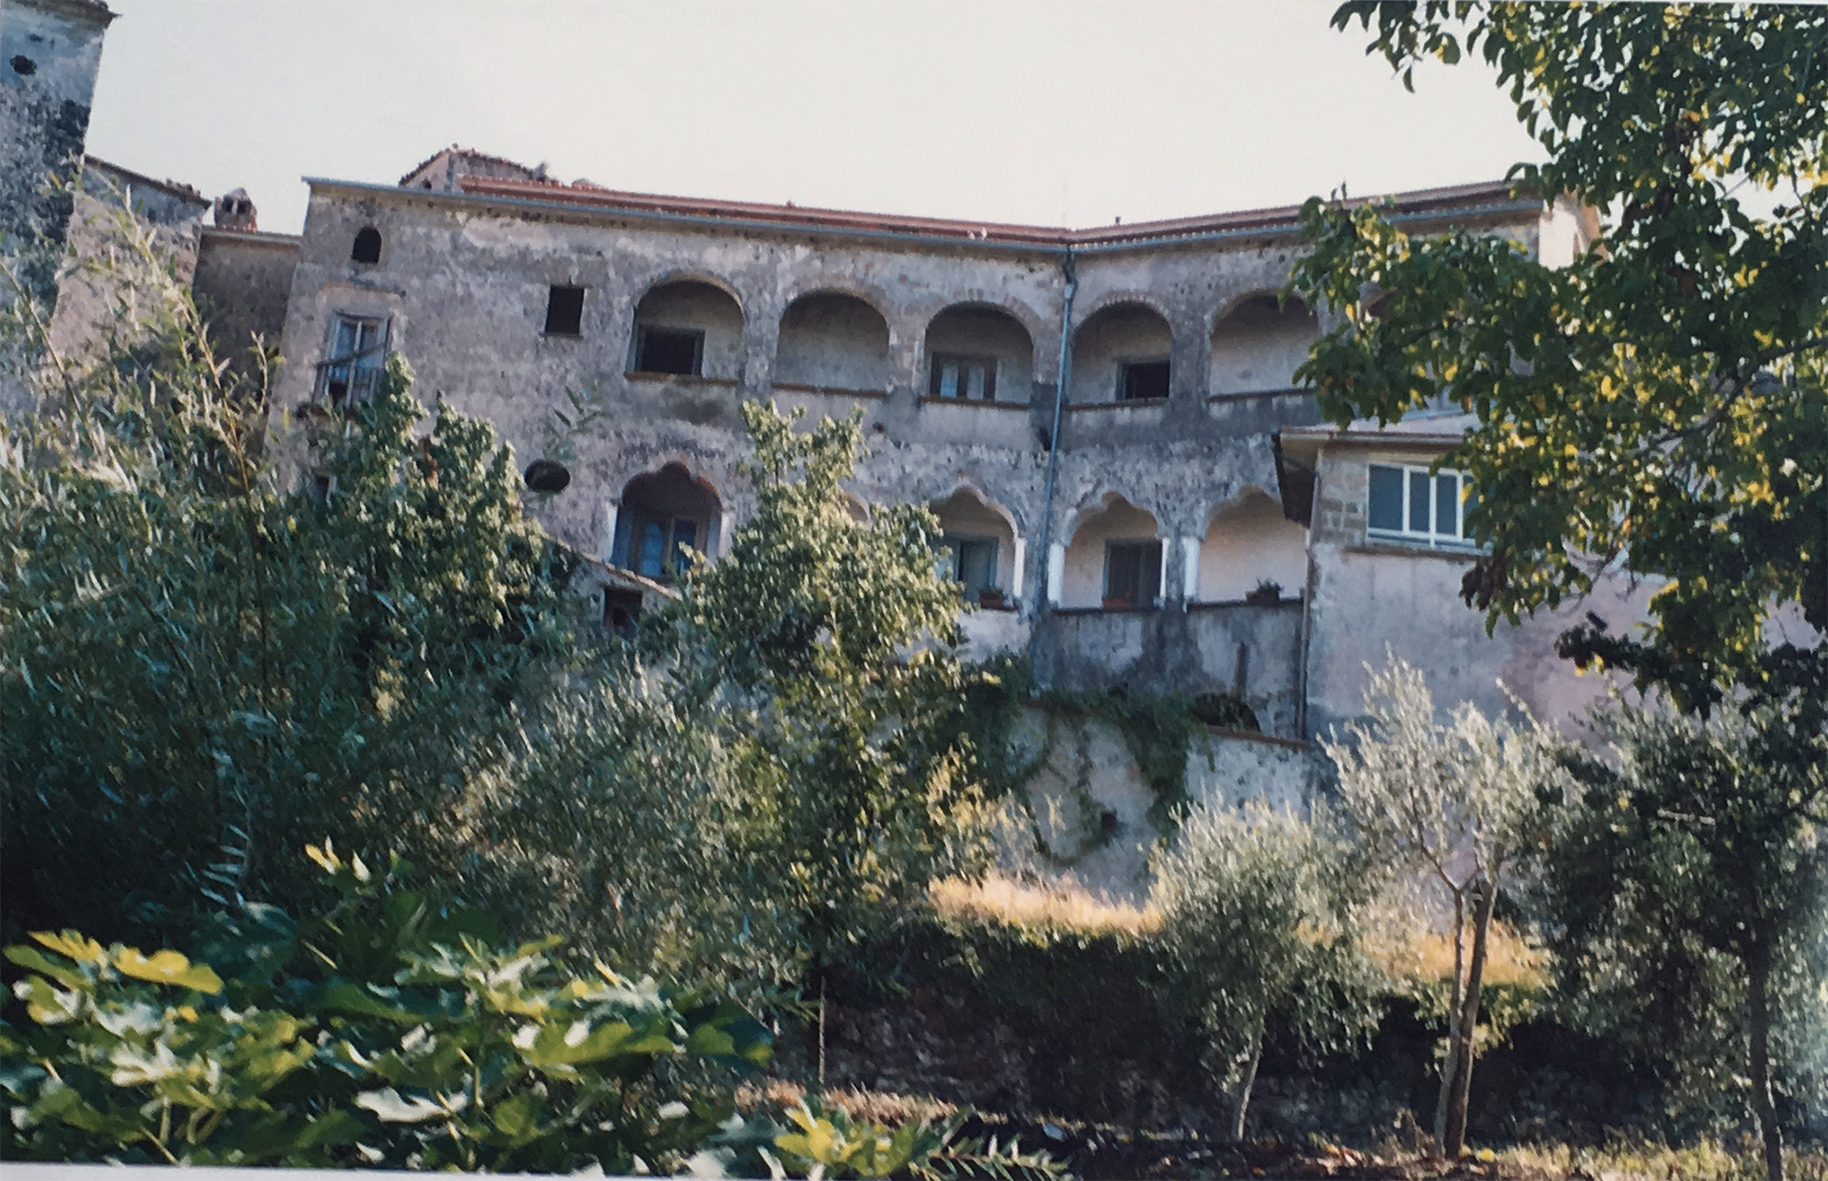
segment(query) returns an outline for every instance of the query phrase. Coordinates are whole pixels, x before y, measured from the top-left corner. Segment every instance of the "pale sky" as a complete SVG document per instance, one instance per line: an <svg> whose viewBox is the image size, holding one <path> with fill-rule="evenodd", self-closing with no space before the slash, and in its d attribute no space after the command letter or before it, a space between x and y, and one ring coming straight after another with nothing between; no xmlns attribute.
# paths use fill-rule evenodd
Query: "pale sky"
<svg viewBox="0 0 1828 1181"><path fill-rule="evenodd" d="M1414 96L1365 50L1365 34L1330 30L1331 0L946 0L597 0L593 2L408 0L109 0L120 16L107 34L88 141L90 153L139 172L189 183L211 196L245 186L259 208L261 229L295 233L303 223L307 175L386 183L452 142L625 190L1080 227L1287 204L1345 185L1356 195L1496 179L1516 160L1541 158L1483 65L1418 70Z"/></svg>

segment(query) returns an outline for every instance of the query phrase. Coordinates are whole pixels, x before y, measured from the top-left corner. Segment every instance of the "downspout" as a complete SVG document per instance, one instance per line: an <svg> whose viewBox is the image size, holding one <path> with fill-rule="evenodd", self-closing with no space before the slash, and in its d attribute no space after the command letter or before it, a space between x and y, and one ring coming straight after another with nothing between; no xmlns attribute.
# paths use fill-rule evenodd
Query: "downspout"
<svg viewBox="0 0 1828 1181"><path fill-rule="evenodd" d="M1058 593L1058 589L1051 586L1052 505L1056 486L1063 408L1070 378L1072 313L1077 284L1074 254L1069 244L1062 258L1062 268L1065 281L1058 354L1056 395L1048 444L1049 454L1043 505L1041 543L1038 550L1041 569L1032 621L1037 624L1051 592ZM1038 630L1031 626L1027 657L1032 661Z"/></svg>

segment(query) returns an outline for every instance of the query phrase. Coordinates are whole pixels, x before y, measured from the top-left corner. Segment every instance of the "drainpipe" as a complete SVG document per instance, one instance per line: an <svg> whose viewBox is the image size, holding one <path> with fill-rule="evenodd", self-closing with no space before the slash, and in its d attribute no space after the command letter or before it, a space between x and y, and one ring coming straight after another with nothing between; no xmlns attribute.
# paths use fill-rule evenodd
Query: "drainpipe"
<svg viewBox="0 0 1828 1181"><path fill-rule="evenodd" d="M1041 541L1038 551L1043 567L1041 576L1037 581L1037 596L1033 620L1036 624L1046 605L1050 591L1057 594L1059 588L1050 585L1052 530L1052 503L1054 498L1060 449L1063 406L1070 379L1071 357L1071 321L1077 282L1073 250L1069 245L1062 258L1062 268L1065 281L1058 354L1057 385L1049 442L1049 455L1044 494ZM1032 626L1027 654L1032 662L1037 632Z"/></svg>

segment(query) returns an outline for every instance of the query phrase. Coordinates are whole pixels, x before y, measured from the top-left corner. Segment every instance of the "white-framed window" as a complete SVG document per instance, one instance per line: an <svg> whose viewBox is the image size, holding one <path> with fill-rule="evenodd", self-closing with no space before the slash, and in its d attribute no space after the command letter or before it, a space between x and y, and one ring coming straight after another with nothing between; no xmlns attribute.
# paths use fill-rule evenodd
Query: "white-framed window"
<svg viewBox="0 0 1828 1181"><path fill-rule="evenodd" d="M997 363L994 358L939 354L932 359L929 392L929 396L970 400L994 401L995 397Z"/></svg>
<svg viewBox="0 0 1828 1181"><path fill-rule="evenodd" d="M381 317L367 317L338 313L332 318L327 359L319 365L318 397L339 405L365 400L372 395L384 362L388 341L388 321Z"/></svg>
<svg viewBox="0 0 1828 1181"><path fill-rule="evenodd" d="M1397 540L1434 546L1472 546L1466 531L1466 515L1477 500L1477 493L1464 473L1448 470L1431 473L1426 466L1371 464L1369 470L1368 536L1373 539Z"/></svg>

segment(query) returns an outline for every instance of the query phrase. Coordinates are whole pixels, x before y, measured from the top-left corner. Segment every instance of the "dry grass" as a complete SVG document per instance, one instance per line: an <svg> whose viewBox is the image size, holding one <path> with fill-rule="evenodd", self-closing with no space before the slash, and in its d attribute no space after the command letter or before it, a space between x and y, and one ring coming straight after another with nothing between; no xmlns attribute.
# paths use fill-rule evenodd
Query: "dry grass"
<svg viewBox="0 0 1828 1181"><path fill-rule="evenodd" d="M825 1109L841 1109L853 1119L890 1127L912 1120L924 1120L936 1123L953 1115L959 1110L956 1105L928 1097L846 1088L824 1090L816 1094ZM773 1079L757 1085L745 1085L739 1089L736 1099L738 1108L747 1111L764 1110L777 1111L797 1105L807 1093L808 1088L792 1081Z"/></svg>
<svg viewBox="0 0 1828 1181"><path fill-rule="evenodd" d="M1707 1141L1676 1147L1654 1141L1617 1137L1602 1147L1574 1148L1562 1144L1516 1147L1494 1154L1495 1175L1506 1178L1584 1181L1762 1181L1766 1175L1758 1142L1748 1135L1733 1143ZM1828 1181L1828 1149L1807 1146L1786 1152L1786 1178L1790 1181Z"/></svg>
<svg viewBox="0 0 1828 1181"><path fill-rule="evenodd" d="M1404 921L1376 923L1367 935L1367 945L1373 959L1393 977L1423 982L1450 981L1454 968L1454 949L1451 935L1419 926L1412 917ZM1483 982L1489 986L1518 986L1532 991L1547 986L1547 953L1499 921L1494 921L1488 936L1488 950ZM1466 951L1470 955L1472 940L1468 937Z"/></svg>
<svg viewBox="0 0 1828 1181"><path fill-rule="evenodd" d="M1076 931L1094 934L1118 934L1136 938L1151 935L1160 928L1160 915L1154 910L1111 901L1076 885L1037 885L993 872L978 883L949 878L931 884L929 896L936 911L944 918Z"/></svg>

